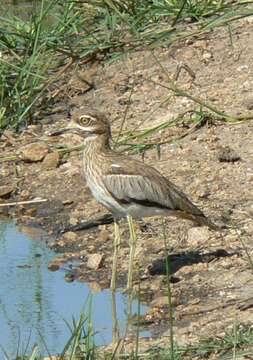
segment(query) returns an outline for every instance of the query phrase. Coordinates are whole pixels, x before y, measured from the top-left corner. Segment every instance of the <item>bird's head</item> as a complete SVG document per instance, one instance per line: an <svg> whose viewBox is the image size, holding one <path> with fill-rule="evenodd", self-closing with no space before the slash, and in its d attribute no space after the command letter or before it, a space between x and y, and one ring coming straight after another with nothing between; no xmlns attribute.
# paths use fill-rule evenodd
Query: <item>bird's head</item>
<svg viewBox="0 0 253 360"><path fill-rule="evenodd" d="M101 135L103 134L109 137L111 134L110 125L107 119L103 113L93 110L84 108L74 111L71 117L71 120L67 128L85 136Z"/></svg>
<svg viewBox="0 0 253 360"><path fill-rule="evenodd" d="M73 132L82 135L86 138L91 136L93 137L99 135L105 135L106 138L111 138L111 133L110 124L105 115L99 111L93 110L89 108L82 108L75 111L71 114L71 119L67 126L67 127L58 130L51 133L50 132L50 136L59 135L66 132Z"/></svg>

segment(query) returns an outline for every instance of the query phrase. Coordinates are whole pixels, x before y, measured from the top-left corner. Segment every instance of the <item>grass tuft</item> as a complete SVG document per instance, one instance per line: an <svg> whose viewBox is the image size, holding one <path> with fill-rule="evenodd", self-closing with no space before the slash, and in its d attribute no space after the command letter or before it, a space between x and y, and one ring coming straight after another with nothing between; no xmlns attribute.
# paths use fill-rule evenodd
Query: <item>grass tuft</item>
<svg viewBox="0 0 253 360"><path fill-rule="evenodd" d="M24 10L19 16L11 14L6 9L6 5L1 5L0 28L0 132L7 128L18 130L22 129L36 120L34 113L39 109L45 107L49 108L54 102L54 87L57 81L65 76L67 68L78 68L94 61L114 61L127 52L144 47L168 46L173 43L199 34L253 13L251 7L239 1L189 0L129 0L124 2L117 0L93 0L86 2L67 0L41 0L36 6L34 10L24 16ZM189 27L189 23L195 23L194 31Z"/></svg>

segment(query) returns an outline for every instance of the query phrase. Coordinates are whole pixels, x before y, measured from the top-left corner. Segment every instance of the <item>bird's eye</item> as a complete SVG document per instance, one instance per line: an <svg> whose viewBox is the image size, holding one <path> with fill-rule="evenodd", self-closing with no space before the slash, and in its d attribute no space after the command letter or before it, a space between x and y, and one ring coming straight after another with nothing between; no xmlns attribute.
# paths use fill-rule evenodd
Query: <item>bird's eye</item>
<svg viewBox="0 0 253 360"><path fill-rule="evenodd" d="M90 118L88 116L82 115L84 116L80 116L79 121L80 125L88 125L90 121Z"/></svg>

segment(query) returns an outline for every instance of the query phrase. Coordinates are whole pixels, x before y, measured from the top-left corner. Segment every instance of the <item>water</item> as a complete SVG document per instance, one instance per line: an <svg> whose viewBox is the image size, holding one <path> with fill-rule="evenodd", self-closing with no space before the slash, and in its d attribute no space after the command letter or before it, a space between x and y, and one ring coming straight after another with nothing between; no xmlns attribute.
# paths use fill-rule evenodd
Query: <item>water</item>
<svg viewBox="0 0 253 360"><path fill-rule="evenodd" d="M11 356L15 355L17 347L22 354L28 343L28 351L36 343L38 343L41 354L47 354L44 344L46 344L50 354L56 354L61 352L70 336L70 333L65 322L72 323L73 316L78 320L81 312L87 310L87 302L90 292L88 286L79 282L65 283L63 271L52 272L48 271L47 266L54 254L50 252L42 240L43 234L31 237L21 233L15 225L10 223L0 223L0 355L2 346ZM92 316L94 328L97 333L95 337L96 346L111 343L113 326L112 311L112 293L108 290L103 291L92 295ZM116 298L117 317L122 333L126 322L127 298L118 291ZM133 305L133 312L137 312L138 305L136 300ZM145 313L147 307L141 306L141 313ZM148 336L148 332L142 332L141 336Z"/></svg>

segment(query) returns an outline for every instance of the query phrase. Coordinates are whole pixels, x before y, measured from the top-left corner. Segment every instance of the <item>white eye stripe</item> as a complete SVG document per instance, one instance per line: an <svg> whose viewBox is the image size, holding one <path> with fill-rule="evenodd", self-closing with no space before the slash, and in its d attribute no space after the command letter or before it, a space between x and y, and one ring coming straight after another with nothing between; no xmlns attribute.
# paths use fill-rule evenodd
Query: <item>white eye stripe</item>
<svg viewBox="0 0 253 360"><path fill-rule="evenodd" d="M93 127L88 125L90 124L84 125L75 124L77 125L75 126L81 130L84 130L88 132L91 131L92 131L93 128L91 128Z"/></svg>
<svg viewBox="0 0 253 360"><path fill-rule="evenodd" d="M90 120L95 121L95 118L89 115L82 115L82 117L81 115L79 119L82 120Z"/></svg>

